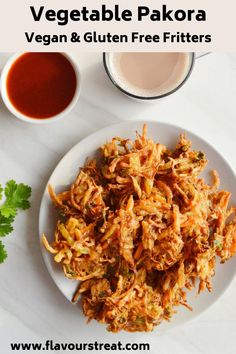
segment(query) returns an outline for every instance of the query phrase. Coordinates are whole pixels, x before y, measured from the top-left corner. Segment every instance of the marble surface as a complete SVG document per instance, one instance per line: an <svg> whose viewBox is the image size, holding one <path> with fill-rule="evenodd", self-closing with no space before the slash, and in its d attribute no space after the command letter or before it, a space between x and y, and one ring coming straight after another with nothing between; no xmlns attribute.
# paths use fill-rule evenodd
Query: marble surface
<svg viewBox="0 0 236 354"><path fill-rule="evenodd" d="M221 151L232 167L236 170L235 138L236 134L236 55L214 53L198 59L191 77L184 87L173 95L155 104L144 104L133 101L118 92L109 81L103 70L101 54L96 53L76 55L82 74L82 87L81 96L75 109L63 120L53 124L37 126L22 122L11 116L0 100L0 181L3 183L11 178L27 183L33 187L32 208L28 211L19 215L15 223L15 231L4 240L7 248L9 257L5 263L0 266L0 353L6 354L11 353L9 342L43 342L48 339L60 342L83 342L90 341L117 342L121 337L106 332L103 327L95 324L91 327L87 326L79 308L69 303L57 289L47 271L41 256L38 237L38 215L41 196L51 172L64 154L83 137L105 126L127 120L153 120L173 123L186 128L200 135ZM235 354L236 312L235 300L236 296L236 278L219 301L202 315L187 324L162 334L151 335L147 334L126 334L122 336L122 342L148 342L151 346L150 353L165 354L195 354L199 353L216 354ZM0 67L1 69L10 54L0 54Z"/></svg>

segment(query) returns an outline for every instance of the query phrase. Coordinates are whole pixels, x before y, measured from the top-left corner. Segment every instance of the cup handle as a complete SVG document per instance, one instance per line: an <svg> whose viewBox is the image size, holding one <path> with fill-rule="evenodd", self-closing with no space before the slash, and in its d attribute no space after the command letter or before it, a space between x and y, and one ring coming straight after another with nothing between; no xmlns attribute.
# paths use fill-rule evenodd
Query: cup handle
<svg viewBox="0 0 236 354"><path fill-rule="evenodd" d="M196 53L196 59L202 58L203 57L209 54L211 54L211 52L199 52L201 53Z"/></svg>

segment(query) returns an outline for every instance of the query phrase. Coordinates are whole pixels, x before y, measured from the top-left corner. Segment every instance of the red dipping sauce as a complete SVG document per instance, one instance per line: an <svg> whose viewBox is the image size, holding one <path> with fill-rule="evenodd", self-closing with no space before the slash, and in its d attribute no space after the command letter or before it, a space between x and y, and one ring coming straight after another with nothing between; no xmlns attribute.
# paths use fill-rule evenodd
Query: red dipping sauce
<svg viewBox="0 0 236 354"><path fill-rule="evenodd" d="M75 71L71 63L63 54L57 53L25 53L16 60L11 67L7 76L6 87L8 96L13 106L21 113L31 118L44 119L52 117L62 112L70 103L74 97L77 85L77 80Z"/></svg>

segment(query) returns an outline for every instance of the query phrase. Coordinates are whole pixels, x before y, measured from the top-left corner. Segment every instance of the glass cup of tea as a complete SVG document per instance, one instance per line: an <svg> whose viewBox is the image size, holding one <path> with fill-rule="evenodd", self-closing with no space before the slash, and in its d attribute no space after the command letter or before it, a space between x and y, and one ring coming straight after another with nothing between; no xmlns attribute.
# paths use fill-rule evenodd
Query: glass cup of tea
<svg viewBox="0 0 236 354"><path fill-rule="evenodd" d="M103 53L103 61L106 73L112 82L118 89L129 97L133 99L145 102L152 102L172 94L182 87L189 77L193 68L195 60L195 53L189 52L117 52Z"/></svg>

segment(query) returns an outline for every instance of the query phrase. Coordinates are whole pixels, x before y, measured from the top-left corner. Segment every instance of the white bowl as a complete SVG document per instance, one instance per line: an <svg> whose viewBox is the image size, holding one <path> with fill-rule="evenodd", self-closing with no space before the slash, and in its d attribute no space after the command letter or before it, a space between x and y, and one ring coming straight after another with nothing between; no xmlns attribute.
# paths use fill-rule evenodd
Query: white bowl
<svg viewBox="0 0 236 354"><path fill-rule="evenodd" d="M26 122L36 124L40 124L51 123L57 121L61 119L69 113L73 108L77 102L80 94L81 82L81 77L79 69L77 64L71 56L66 53L60 53L68 59L72 66L76 75L76 79L77 83L75 93L71 101L67 107L63 111L58 114L51 117L41 119L30 117L22 113L18 110L16 108L11 102L9 98L6 85L7 81L7 77L10 70L13 64L18 58L24 54L23 52L12 55L9 59L5 65L1 74L0 85L0 90L2 98L6 106L11 113L17 118Z"/></svg>

